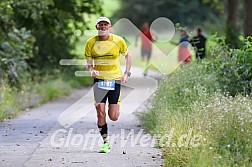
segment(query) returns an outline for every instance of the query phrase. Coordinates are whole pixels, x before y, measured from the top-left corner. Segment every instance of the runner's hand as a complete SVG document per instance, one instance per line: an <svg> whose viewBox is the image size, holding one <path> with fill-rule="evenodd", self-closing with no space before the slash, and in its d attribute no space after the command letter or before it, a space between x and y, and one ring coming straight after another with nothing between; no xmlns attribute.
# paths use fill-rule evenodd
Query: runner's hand
<svg viewBox="0 0 252 167"><path fill-rule="evenodd" d="M99 71L93 70L91 72L90 70L91 76L95 78L95 77L99 76Z"/></svg>
<svg viewBox="0 0 252 167"><path fill-rule="evenodd" d="M128 81L128 75L126 74L124 74L121 79L122 81L122 83L127 83Z"/></svg>

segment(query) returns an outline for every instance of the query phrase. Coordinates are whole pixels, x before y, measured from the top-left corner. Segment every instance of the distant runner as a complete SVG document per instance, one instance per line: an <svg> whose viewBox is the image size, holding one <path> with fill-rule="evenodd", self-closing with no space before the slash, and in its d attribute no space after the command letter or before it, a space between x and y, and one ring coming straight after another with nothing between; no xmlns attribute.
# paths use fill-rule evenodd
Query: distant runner
<svg viewBox="0 0 252 167"><path fill-rule="evenodd" d="M105 108L107 99L108 101L108 115L111 120L118 121L121 96L121 82L126 83L131 74L130 72L131 64L131 58L128 52L127 46L123 38L114 34L110 33L111 23L109 19L105 17L100 17L96 22L96 28L98 31L98 35L90 38L87 40L85 50L85 56L87 60L87 67L91 74L94 79L94 88L95 105L97 113L98 122L98 126L100 133L103 138L104 142L100 148L100 152L105 153L109 152L110 146L108 139L108 129L106 121L106 112ZM120 63L120 57L121 53L125 57L126 63L126 68L123 74L122 73Z"/></svg>
<svg viewBox="0 0 252 167"><path fill-rule="evenodd" d="M137 34L136 39L135 45L137 46L138 37L140 36L141 38L141 54L144 71L144 75L147 75L148 68L152 52L152 42L154 41L152 35L153 34L154 34L156 39L157 39L157 37L156 33L152 30L150 29L149 24L146 20L143 24L141 29L139 33ZM150 32L152 31L152 33Z"/></svg>

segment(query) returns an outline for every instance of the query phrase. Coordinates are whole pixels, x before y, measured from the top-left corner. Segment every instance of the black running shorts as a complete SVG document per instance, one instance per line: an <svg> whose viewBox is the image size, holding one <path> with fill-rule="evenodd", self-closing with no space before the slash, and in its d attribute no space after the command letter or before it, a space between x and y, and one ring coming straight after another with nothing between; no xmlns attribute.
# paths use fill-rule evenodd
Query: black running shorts
<svg viewBox="0 0 252 167"><path fill-rule="evenodd" d="M94 86L93 86L95 102L96 104L99 103L106 103L107 99L108 99L109 104L120 104L121 96L121 80L115 80L115 89L113 90L108 90L102 89L98 87L98 81L102 79L99 79L95 78L94 81Z"/></svg>

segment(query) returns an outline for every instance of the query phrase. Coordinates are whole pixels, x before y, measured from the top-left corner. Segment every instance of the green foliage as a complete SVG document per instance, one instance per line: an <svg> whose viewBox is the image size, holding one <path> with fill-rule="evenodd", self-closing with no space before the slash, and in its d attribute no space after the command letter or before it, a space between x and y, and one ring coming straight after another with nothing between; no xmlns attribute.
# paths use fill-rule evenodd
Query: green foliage
<svg viewBox="0 0 252 167"><path fill-rule="evenodd" d="M5 38L6 40L1 43L0 48L0 61L1 63L0 74L4 75L5 73L5 76L0 76L1 78L4 77L8 77L8 80L11 85L20 86L20 85L19 81L25 78L26 77L23 72L27 70L28 68L26 61L31 58L32 58L34 53L33 50L35 39L31 34L29 30L28 32L25 28L23 28L19 30L14 27L13 26L13 30L7 34L6 34Z"/></svg>
<svg viewBox="0 0 252 167"><path fill-rule="evenodd" d="M225 44L224 40L219 38L215 37L216 41L216 44L212 45L210 49L211 51L209 56L213 57L213 62L210 64L213 69L216 73L218 77L218 82L220 83L222 90L230 93L230 95L234 96L237 94L241 93L245 95L247 94L251 94L252 78L252 44L249 40L249 38L244 40L243 44L244 43L242 48L238 49L231 49Z"/></svg>
<svg viewBox="0 0 252 167"><path fill-rule="evenodd" d="M27 70L27 65L26 60L32 58L36 50L33 50L35 39L31 34L32 33L25 28L18 29L14 26L15 24L13 20L13 16L14 14L12 6L13 5L13 1L8 0L4 0L0 2L1 9L0 7L0 24L1 22L0 31L0 36L1 34L0 43L0 78L8 78L8 82L12 85L20 86L18 83L19 80L25 77L22 75L22 71ZM0 83L1 86L1 80Z"/></svg>
<svg viewBox="0 0 252 167"><path fill-rule="evenodd" d="M232 48L240 48L241 42L239 39L239 36L240 34L237 28L232 26L226 26L226 43Z"/></svg>
<svg viewBox="0 0 252 167"><path fill-rule="evenodd" d="M0 120L7 118L11 115L13 115L19 111L18 106L21 103L17 103L16 99L15 98L16 95L14 91L6 84L2 84L0 88L0 107Z"/></svg>
<svg viewBox="0 0 252 167"><path fill-rule="evenodd" d="M36 0L28 1L23 1L13 4L14 16L14 20L19 27L25 27L30 30L31 30L36 39L36 44L40 50L29 63L31 65L37 68L42 68L46 67L55 68L59 68L58 65L59 60L63 58L71 58L74 56L69 53L73 48L77 38L73 38L74 30L81 30L87 28L85 21L83 18L83 13L101 13L100 3L99 0L86 1L80 0L70 0L66 3L62 3L62 0L48 0L44 1Z"/></svg>
<svg viewBox="0 0 252 167"><path fill-rule="evenodd" d="M83 16L85 14L100 14L102 13L100 0L69 0L65 1L59 0L0 0L0 55L0 91L1 95L0 104L0 119L11 117L19 111L29 107L33 107L39 104L59 97L68 94L74 88L79 88L90 84L90 79L74 77L74 71L78 68L72 67L67 67L68 73L67 75L64 70L59 64L59 60L63 58L72 58L75 56L72 51L77 40L74 36L74 31L79 30L88 29L86 21Z"/></svg>
<svg viewBox="0 0 252 167"><path fill-rule="evenodd" d="M135 25L140 26L143 20L147 20L151 22L152 21L159 17L166 17L175 23L181 23L182 25L186 25L192 27L192 26L201 25L206 21L215 22L217 18L221 18L221 16L216 17L220 12L210 7L209 8L209 4L205 4L200 0L189 1L183 0L178 1L174 0L166 1L168 0L161 0L157 1L153 0L140 0L136 1L132 0L122 1L122 9L117 11L116 17L119 18L125 17L131 20Z"/></svg>
<svg viewBox="0 0 252 167"><path fill-rule="evenodd" d="M0 43L0 64L1 62L0 71L1 78L8 78L10 84L19 87L21 81L35 74L28 74L34 72L34 71L40 75L47 71L52 71L52 69L60 69L59 60L63 58L73 58L74 56L71 51L74 49L74 45L78 38L74 38L74 30L80 30L87 29L87 23L82 14L102 14L101 3L99 0L68 0L67 2L60 0L22 0L18 1L6 0L0 0L0 36L1 34ZM25 73L24 71L28 71L30 73ZM20 74L25 74L29 76L26 76Z"/></svg>
<svg viewBox="0 0 252 167"><path fill-rule="evenodd" d="M225 6L225 0L202 0L203 3L208 4L213 8L214 8L221 12L222 13L224 13L225 8L224 4Z"/></svg>

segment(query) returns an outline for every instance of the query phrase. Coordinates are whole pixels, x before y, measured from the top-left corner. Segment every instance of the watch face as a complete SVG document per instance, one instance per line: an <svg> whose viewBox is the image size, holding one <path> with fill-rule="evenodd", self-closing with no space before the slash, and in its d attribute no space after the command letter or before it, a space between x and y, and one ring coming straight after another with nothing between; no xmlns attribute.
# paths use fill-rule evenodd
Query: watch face
<svg viewBox="0 0 252 167"><path fill-rule="evenodd" d="M131 72L127 71L125 71L124 74L128 74L127 75L129 78L131 76Z"/></svg>

